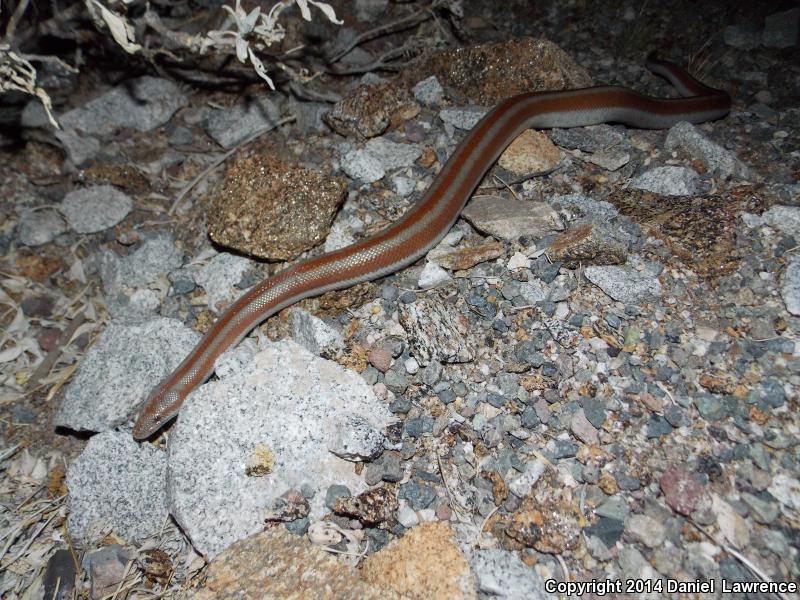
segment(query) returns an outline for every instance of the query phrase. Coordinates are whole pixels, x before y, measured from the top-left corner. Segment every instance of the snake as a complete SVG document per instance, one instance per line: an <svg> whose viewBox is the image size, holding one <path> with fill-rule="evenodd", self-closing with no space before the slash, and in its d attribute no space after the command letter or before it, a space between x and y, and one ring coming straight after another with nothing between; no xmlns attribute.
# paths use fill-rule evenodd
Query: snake
<svg viewBox="0 0 800 600"><path fill-rule="evenodd" d="M136 440L147 440L177 416L188 395L213 374L215 361L224 352L234 346L262 321L303 299L391 274L419 260L449 232L467 202L487 172L513 140L526 129L568 128L608 123L617 123L640 129L667 129L682 121L700 123L725 117L731 109L731 98L727 92L703 84L678 65L651 54L645 64L651 72L666 79L681 97L674 98L651 97L620 86L599 86L557 91L523 93L504 100L484 115L459 143L423 195L402 217L374 235L346 247L298 262L253 286L225 310L192 350L172 372L152 390L134 425L132 433Z"/></svg>

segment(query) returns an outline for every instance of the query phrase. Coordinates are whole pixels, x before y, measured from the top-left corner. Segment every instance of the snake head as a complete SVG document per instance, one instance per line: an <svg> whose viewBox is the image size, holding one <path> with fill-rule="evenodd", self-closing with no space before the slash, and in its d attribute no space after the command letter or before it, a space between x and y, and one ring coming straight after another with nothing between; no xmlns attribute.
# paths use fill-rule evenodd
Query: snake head
<svg viewBox="0 0 800 600"><path fill-rule="evenodd" d="M176 390L160 384L151 394L137 419L132 432L134 439L141 441L148 439L156 433L168 422L176 416L182 402L180 395Z"/></svg>

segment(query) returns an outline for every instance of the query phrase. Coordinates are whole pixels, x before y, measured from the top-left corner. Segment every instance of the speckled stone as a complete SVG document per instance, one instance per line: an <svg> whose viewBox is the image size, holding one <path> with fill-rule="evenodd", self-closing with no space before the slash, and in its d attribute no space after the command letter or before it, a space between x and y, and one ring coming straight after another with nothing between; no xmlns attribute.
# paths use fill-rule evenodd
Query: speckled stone
<svg viewBox="0 0 800 600"><path fill-rule="evenodd" d="M214 242L253 256L270 260L289 260L325 240L336 210L346 197L347 185L342 178L325 176L319 172L282 162L266 154L241 155L234 159L228 168L225 178L213 197L208 214L208 234Z"/></svg>

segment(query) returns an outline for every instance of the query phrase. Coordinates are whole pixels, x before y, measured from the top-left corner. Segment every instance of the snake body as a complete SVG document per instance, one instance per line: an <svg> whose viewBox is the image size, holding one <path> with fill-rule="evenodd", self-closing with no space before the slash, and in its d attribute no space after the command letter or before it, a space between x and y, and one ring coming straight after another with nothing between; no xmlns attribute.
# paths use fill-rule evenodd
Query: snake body
<svg viewBox="0 0 800 600"><path fill-rule="evenodd" d="M225 351L235 345L263 320L302 299L384 276L414 263L439 242L457 220L462 209L484 176L507 146L526 128L565 128L613 122L636 128L665 129L681 121L700 123L724 117L730 110L731 100L726 92L704 85L678 66L650 55L647 65L651 71L666 78L682 97L669 99L649 97L623 87L603 86L552 92L534 92L517 95L502 102L485 115L459 144L421 199L404 216L376 235L339 250L300 262L257 284L228 308L175 370L153 390L135 424L133 434L136 439L147 439L177 415L188 394L212 375L215 360Z"/></svg>

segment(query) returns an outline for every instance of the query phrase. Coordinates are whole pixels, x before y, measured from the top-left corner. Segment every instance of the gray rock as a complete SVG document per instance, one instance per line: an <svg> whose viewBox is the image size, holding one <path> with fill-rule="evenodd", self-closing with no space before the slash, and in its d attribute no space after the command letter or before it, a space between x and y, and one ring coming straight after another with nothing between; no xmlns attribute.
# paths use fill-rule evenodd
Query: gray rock
<svg viewBox="0 0 800 600"><path fill-rule="evenodd" d="M462 212L462 216L479 230L490 235L504 240L513 241L524 235L533 239L540 239L551 233L564 230L564 226L558 214L545 202L531 202L501 198L494 196L480 196L471 201Z"/></svg>
<svg viewBox="0 0 800 600"><path fill-rule="evenodd" d="M331 359L341 356L345 346L343 337L341 332L305 310L294 308L290 313L292 336L295 341L313 354L324 358Z"/></svg>
<svg viewBox="0 0 800 600"><path fill-rule="evenodd" d="M731 25L725 28L723 34L724 43L732 47L745 50L750 50L756 48L761 44L762 36L762 29L753 23L744 25Z"/></svg>
<svg viewBox="0 0 800 600"><path fill-rule="evenodd" d="M422 152L418 146L411 144L404 144L393 142L383 137L369 139L363 148L347 152L342 158L342 169L351 178L366 183L370 183L382 179L386 172L411 165L418 159Z"/></svg>
<svg viewBox="0 0 800 600"><path fill-rule="evenodd" d="M399 143L393 142L384 137L377 137L371 139L366 142L364 149L379 160L384 170L389 171L413 165L416 160L421 156L422 152L421 148L415 144Z"/></svg>
<svg viewBox="0 0 800 600"><path fill-rule="evenodd" d="M437 287L447 283L452 279L449 273L444 268L432 262L426 262L425 266L420 274L418 281L418 286L422 289L429 289Z"/></svg>
<svg viewBox="0 0 800 600"><path fill-rule="evenodd" d="M59 208L72 229L78 233L96 233L112 227L122 221L132 209L132 201L126 194L111 185L100 185L78 189L68 193L64 198Z"/></svg>
<svg viewBox="0 0 800 600"><path fill-rule="evenodd" d="M489 110L488 108L472 106L473 107L450 107L444 108L439 112L439 116L442 121L462 130L471 130Z"/></svg>
<svg viewBox="0 0 800 600"><path fill-rule="evenodd" d="M365 183L371 183L379 180L383 178L385 174L385 170L380 159L364 149L348 151L341 159L343 171L352 179Z"/></svg>
<svg viewBox="0 0 800 600"><path fill-rule="evenodd" d="M657 520L649 516L645 515L636 514L630 516L625 523L625 532L634 540L650 548L657 548L664 542L666 535L666 530L663 524Z"/></svg>
<svg viewBox="0 0 800 600"><path fill-rule="evenodd" d="M198 270L195 276L196 283L204 288L208 296L208 307L218 313L244 293L237 285L241 282L244 275L254 267L255 261L228 253L220 253L213 258L205 265Z"/></svg>
<svg viewBox="0 0 800 600"><path fill-rule="evenodd" d="M21 244L31 247L37 247L48 243L67 230L65 223L58 213L52 210L42 210L40 211L26 211L21 216L17 228L18 239Z"/></svg>
<svg viewBox="0 0 800 600"><path fill-rule="evenodd" d="M651 276L627 266L612 266L589 266L584 271L585 277L613 299L628 304L639 304L650 299L660 297L662 292L660 283L657 277Z"/></svg>
<svg viewBox="0 0 800 600"><path fill-rule="evenodd" d="M757 522L763 524L770 524L777 518L779 511L779 506L775 503L746 492L741 493L741 500L749 508L752 518Z"/></svg>
<svg viewBox="0 0 800 600"><path fill-rule="evenodd" d="M556 597L545 591L544 583L536 571L523 563L516 553L499 549L487 549L483 550L474 550L469 553L469 561L477 583L478 591L491 596L511 600L547 600Z"/></svg>
<svg viewBox="0 0 800 600"><path fill-rule="evenodd" d="M398 499L405 499L415 510L421 510L429 507L437 497L436 490L432 487L427 485L414 482L408 482L400 486L398 493Z"/></svg>
<svg viewBox="0 0 800 600"><path fill-rule="evenodd" d="M215 109L209 112L205 125L206 132L218 143L224 148L231 148L260 131L267 131L275 128L276 124L280 119L280 108L271 100L264 96L251 98L246 103L223 109Z"/></svg>
<svg viewBox="0 0 800 600"><path fill-rule="evenodd" d="M82 452L68 467L66 481L69 491L68 501L69 507L67 522L70 535L77 543L89 546L97 542L110 530L129 542L136 543L160 531L167 519L166 474L166 454L149 444L137 444L128 433L106 432L93 437Z"/></svg>
<svg viewBox="0 0 800 600"><path fill-rule="evenodd" d="M80 167L87 163L99 153L101 149L101 143L97 138L87 135L82 134L70 129L55 130L54 135L61 143L70 161L76 166Z"/></svg>
<svg viewBox="0 0 800 600"><path fill-rule="evenodd" d="M213 556L233 542L261 529L264 513L276 499L288 489L306 489L315 493L310 503L312 520L321 518L325 491L332 484L344 484L357 495L366 489L364 481L353 472L352 465L330 453L327 447L355 417L380 431L392 421L391 415L359 375L334 363L315 357L294 342L284 340L241 360L231 351L217 361L216 369L219 379L198 388L184 407L170 439L168 486L171 512L198 550ZM272 457L272 470L260 476L249 475L243 467L255 453Z"/></svg>
<svg viewBox="0 0 800 600"><path fill-rule="evenodd" d="M781 288L781 296L788 312L793 315L800 316L800 254L794 254L789 260L784 273Z"/></svg>
<svg viewBox="0 0 800 600"><path fill-rule="evenodd" d="M161 379L171 372L199 341L200 335L173 319L157 318L145 322L121 323L112 320L95 344L87 351L65 393L64 401L54 416L54 425L78 431L106 431L127 421Z"/></svg>
<svg viewBox="0 0 800 600"><path fill-rule="evenodd" d="M440 104L444 96L444 90L436 76L431 76L416 84L412 89L415 99L421 104L425 106L435 106Z"/></svg>
<svg viewBox="0 0 800 600"><path fill-rule="evenodd" d="M762 38L763 45L768 48L786 48L791 47L797 44L799 40L800 24L800 8L795 7L789 10L772 14L766 17Z"/></svg>
<svg viewBox="0 0 800 600"><path fill-rule="evenodd" d="M744 179L751 179L754 175L751 170L729 151L712 141L696 126L687 122L680 122L671 128L666 137L665 146L667 150L683 150L691 157L701 161L712 171L716 171L724 178L734 177Z"/></svg>
<svg viewBox="0 0 800 600"><path fill-rule="evenodd" d="M123 259L110 250L105 250L101 256L100 263L100 273L105 293L110 296L119 293L122 288L142 288L156 281L159 276L181 266L183 259L183 253L173 244L172 240L163 236L147 240L134 252Z"/></svg>
<svg viewBox="0 0 800 600"><path fill-rule="evenodd" d="M152 130L166 123L178 109L187 104L188 100L176 84L169 80L145 76L121 84L81 107L71 110L59 118L63 130L71 130L94 136L106 136L121 128L129 128L144 132Z"/></svg>
<svg viewBox="0 0 800 600"><path fill-rule="evenodd" d="M400 305L400 323L408 334L410 350L421 366L426 366L432 361L444 363L460 363L472 360L473 350L467 341L466 332L458 312L452 305L425 298L412 303Z"/></svg>
<svg viewBox="0 0 800 600"><path fill-rule="evenodd" d="M615 495L607 498L602 504L598 506L595 512L600 516L620 521L624 521L629 512L629 507L624 497L620 495Z"/></svg>
<svg viewBox="0 0 800 600"><path fill-rule="evenodd" d="M800 207L794 206L776 205L764 212L761 216L762 221L781 232L800 240Z"/></svg>
<svg viewBox="0 0 800 600"><path fill-rule="evenodd" d="M358 462L375 458L383 451L385 439L384 435L373 427L367 420L357 415L350 415L334 434L328 445L329 451L343 459L353 462Z"/></svg>
<svg viewBox="0 0 800 600"><path fill-rule="evenodd" d="M690 168L675 166L663 166L648 170L637 177L630 183L631 187L644 190L663 195L674 196L690 196L696 194L699 177L697 172Z"/></svg>

